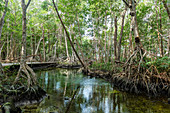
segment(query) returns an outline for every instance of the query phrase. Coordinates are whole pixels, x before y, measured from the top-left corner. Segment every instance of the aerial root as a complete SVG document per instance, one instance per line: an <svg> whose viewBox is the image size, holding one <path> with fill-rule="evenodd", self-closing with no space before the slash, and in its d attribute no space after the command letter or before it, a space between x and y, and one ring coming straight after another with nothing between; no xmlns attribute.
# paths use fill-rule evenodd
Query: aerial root
<svg viewBox="0 0 170 113"><path fill-rule="evenodd" d="M22 64L24 65L21 65L17 75L14 82L12 83L14 84L19 83L20 80L18 79L23 78L27 80L27 84L28 90L30 86L35 85L36 85L36 75L32 69L26 64ZM24 76L25 75L27 76Z"/></svg>

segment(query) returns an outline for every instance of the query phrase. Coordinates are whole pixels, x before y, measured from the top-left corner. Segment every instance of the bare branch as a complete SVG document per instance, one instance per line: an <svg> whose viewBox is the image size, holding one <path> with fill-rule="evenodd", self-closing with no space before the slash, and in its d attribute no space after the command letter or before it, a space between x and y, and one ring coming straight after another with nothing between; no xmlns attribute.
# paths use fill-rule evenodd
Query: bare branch
<svg viewBox="0 0 170 113"><path fill-rule="evenodd" d="M29 0L26 6L26 10L27 9L31 1L32 0Z"/></svg>
<svg viewBox="0 0 170 113"><path fill-rule="evenodd" d="M123 1L129 8L129 4L124 0Z"/></svg>

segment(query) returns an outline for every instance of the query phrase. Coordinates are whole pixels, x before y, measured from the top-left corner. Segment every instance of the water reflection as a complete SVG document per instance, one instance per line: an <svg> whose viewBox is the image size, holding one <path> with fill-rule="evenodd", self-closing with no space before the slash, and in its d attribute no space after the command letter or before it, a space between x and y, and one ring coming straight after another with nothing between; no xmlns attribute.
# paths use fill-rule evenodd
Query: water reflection
<svg viewBox="0 0 170 113"><path fill-rule="evenodd" d="M50 71L38 72L38 79L40 84L47 92L49 96L46 98L40 103L36 105L34 105L23 107L23 110L25 110L25 112L40 113L45 113L52 112L61 113L65 112L70 103L74 93L76 92L76 97L75 95L74 99L71 104L69 111L71 113L125 113L138 112L136 113L145 112L166 112L170 112L170 110L169 105L162 102L157 101L155 102L151 102L154 100L147 100L147 98L132 95L120 92L111 87L111 85L103 80L99 79L92 78L85 76L84 76L80 73L77 72L77 70L63 70L59 69L61 70L54 70ZM80 86L80 88L76 88Z"/></svg>

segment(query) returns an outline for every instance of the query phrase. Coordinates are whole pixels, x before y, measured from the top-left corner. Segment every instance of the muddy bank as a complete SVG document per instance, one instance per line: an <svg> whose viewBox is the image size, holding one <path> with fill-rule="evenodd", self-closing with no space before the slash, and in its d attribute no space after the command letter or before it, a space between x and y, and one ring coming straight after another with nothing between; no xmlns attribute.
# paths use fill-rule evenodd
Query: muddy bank
<svg viewBox="0 0 170 113"><path fill-rule="evenodd" d="M169 98L170 96L170 85L169 81L166 80L166 78L156 77L158 76L153 76L146 80L144 80L144 77L134 76L129 77L126 73L120 72L122 73L114 73L106 71L96 70L91 70L87 72L88 71L83 70L83 73L87 75L92 77L96 77L104 79L112 84L119 89L119 90L128 92L138 94L144 94L148 96L163 96L167 98Z"/></svg>

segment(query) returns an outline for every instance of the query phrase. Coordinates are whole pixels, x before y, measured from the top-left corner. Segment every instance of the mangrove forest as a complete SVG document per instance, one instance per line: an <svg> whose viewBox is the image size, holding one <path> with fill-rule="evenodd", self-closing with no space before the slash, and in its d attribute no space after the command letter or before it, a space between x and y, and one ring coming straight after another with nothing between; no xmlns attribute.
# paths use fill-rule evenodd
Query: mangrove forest
<svg viewBox="0 0 170 113"><path fill-rule="evenodd" d="M170 1L166 0L0 0L0 113L91 113L170 113Z"/></svg>

